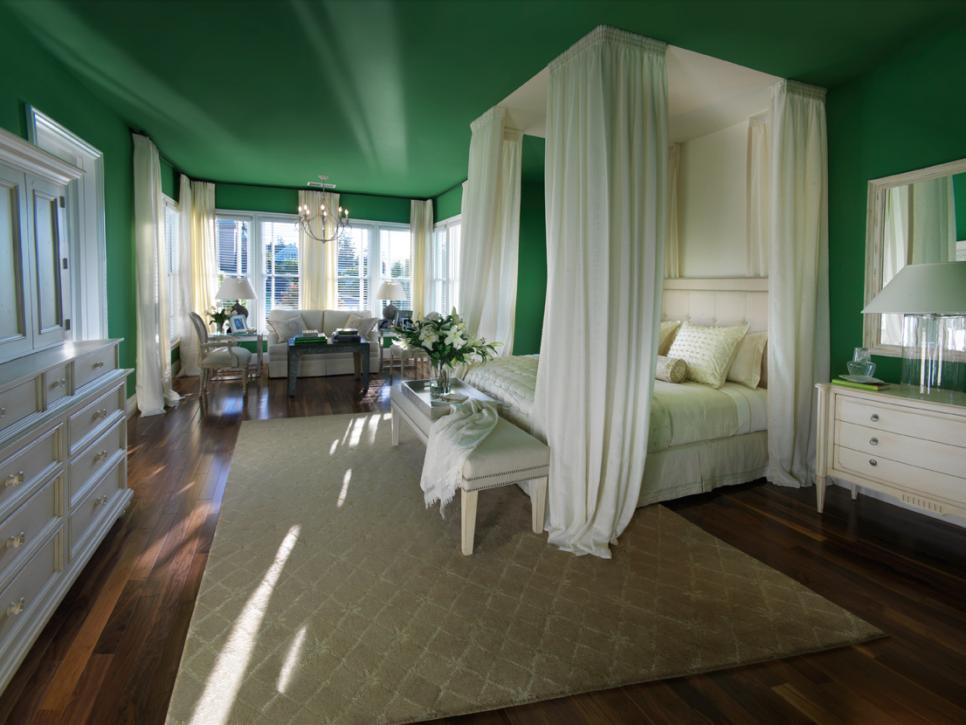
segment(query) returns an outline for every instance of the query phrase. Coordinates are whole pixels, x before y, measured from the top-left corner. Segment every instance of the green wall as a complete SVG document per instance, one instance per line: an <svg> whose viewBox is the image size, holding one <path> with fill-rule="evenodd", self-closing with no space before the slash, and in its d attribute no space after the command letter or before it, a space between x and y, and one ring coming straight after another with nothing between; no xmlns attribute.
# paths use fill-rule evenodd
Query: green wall
<svg viewBox="0 0 966 725"><path fill-rule="evenodd" d="M221 183L216 183L216 206L220 209L262 212L293 213L298 209L298 189L289 187L267 186ZM340 204L349 209L351 218L368 221L410 223L410 199L398 197L371 195L347 192L340 194Z"/></svg>
<svg viewBox="0 0 966 725"><path fill-rule="evenodd" d="M524 181L521 186L521 197L517 297L513 354L540 353L542 327L545 305L547 278L547 259L544 186L542 182Z"/></svg>
<svg viewBox="0 0 966 725"><path fill-rule="evenodd" d="M953 176L954 197L956 224L956 237L957 241L966 241L966 173L961 173Z"/></svg>
<svg viewBox="0 0 966 725"><path fill-rule="evenodd" d="M458 184L434 198L434 220L438 222L461 214L462 184Z"/></svg>
<svg viewBox="0 0 966 725"><path fill-rule="evenodd" d="M125 338L120 347L121 365L134 368L136 351L135 287L133 246L132 145L130 132L124 120L96 98L58 61L41 48L6 8L0 7L0 65L6 69L0 76L0 126L26 139L25 103L36 107L103 152L105 176L105 209L108 287L108 327L111 338ZM128 379L128 396L134 392L134 375Z"/></svg>
<svg viewBox="0 0 966 725"><path fill-rule="evenodd" d="M866 197L868 180L966 157L966 94L961 92L966 74L966 28L958 27L930 37L927 42L909 45L893 53L886 62L853 82L831 89L827 98L829 157L829 230L831 337L831 374L842 373L854 347L861 344L864 271ZM884 379L898 381L900 365L896 358L876 358L879 373Z"/></svg>

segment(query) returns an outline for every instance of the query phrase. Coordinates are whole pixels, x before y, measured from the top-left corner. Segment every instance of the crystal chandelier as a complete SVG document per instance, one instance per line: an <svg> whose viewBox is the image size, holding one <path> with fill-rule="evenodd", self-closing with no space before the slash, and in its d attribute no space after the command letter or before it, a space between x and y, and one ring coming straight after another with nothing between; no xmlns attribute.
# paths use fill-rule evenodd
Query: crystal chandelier
<svg viewBox="0 0 966 725"><path fill-rule="evenodd" d="M331 236L326 236L325 230L328 222L329 211L324 204L320 204L317 212L306 204L300 204L298 210L298 219L301 229L307 236L316 241L326 243L335 240L341 236L349 220L349 209L339 206L336 214L334 230ZM327 183L328 176L319 176L320 182L308 181L309 186L321 187L323 189L334 189L336 185ZM312 229L312 222L321 217L321 234L316 234Z"/></svg>

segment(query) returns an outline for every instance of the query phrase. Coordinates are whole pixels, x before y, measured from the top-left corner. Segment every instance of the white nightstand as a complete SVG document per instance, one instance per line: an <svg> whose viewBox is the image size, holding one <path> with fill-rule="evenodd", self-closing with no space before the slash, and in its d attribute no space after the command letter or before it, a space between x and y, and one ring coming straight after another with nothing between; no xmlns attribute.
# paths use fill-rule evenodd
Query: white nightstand
<svg viewBox="0 0 966 725"><path fill-rule="evenodd" d="M861 487L884 492L909 505L940 514L966 515L966 394L942 390L926 396L911 386L891 386L875 393L826 384L818 384L818 427L816 481L817 510L822 512L827 478L851 484L853 500Z"/></svg>

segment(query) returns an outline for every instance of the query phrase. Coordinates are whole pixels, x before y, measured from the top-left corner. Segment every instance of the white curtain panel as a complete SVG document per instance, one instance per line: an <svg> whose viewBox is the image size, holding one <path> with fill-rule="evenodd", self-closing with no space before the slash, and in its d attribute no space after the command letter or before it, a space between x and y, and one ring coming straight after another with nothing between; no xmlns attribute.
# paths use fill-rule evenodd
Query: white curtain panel
<svg viewBox="0 0 966 725"><path fill-rule="evenodd" d="M551 64L548 96L546 169L548 287L534 408L536 426L545 433L551 450L549 541L567 551L610 558L609 547L627 526L636 507L645 464L658 337L668 205L667 192L668 146L665 44L603 26L593 31Z"/></svg>
<svg viewBox="0 0 966 725"><path fill-rule="evenodd" d="M430 292L429 286L430 272L429 265L433 227L433 207L432 200L411 200L410 226L411 232L412 260L412 279L413 313L417 319L421 318L428 312L426 308ZM450 310L442 310L441 313L447 314Z"/></svg>
<svg viewBox="0 0 966 725"><path fill-rule="evenodd" d="M883 240L883 257L882 266L883 284L887 283L908 263L909 231L909 184L891 188L886 192L885 217ZM899 314L882 314L881 319L881 343L899 345L901 341L903 316Z"/></svg>
<svg viewBox="0 0 966 725"><path fill-rule="evenodd" d="M462 229L460 259L460 312L471 335L502 343L498 351L505 356L512 353L516 300L522 143L522 133L506 127L506 108L495 106L472 123L467 180L462 199Z"/></svg>
<svg viewBox="0 0 966 725"><path fill-rule="evenodd" d="M765 114L749 118L747 149L747 245L748 253L747 268L749 276L756 277L768 276L769 268L769 193L770 160L768 124Z"/></svg>
<svg viewBox="0 0 966 725"><path fill-rule="evenodd" d="M910 195L912 228L910 238L909 250L910 254L909 263L916 264L955 261L956 225L955 216L953 182L952 175L941 178L917 182L912 186Z"/></svg>
<svg viewBox="0 0 966 725"><path fill-rule="evenodd" d="M181 174L179 204L181 210L182 280L184 298L187 302L186 317L182 324L185 332L182 337L181 350L181 375L198 375L199 342L187 314L193 311L208 322L207 312L214 306L217 287L217 269L215 255L215 184L198 181L193 182Z"/></svg>
<svg viewBox="0 0 966 725"><path fill-rule="evenodd" d="M145 136L133 133L133 161L137 322L136 381L137 405L142 416L162 414L166 404L175 404L181 397L172 389L168 322L168 281L163 264L167 257L165 238L162 227L164 210L161 187L159 154L155 145Z"/></svg>
<svg viewBox="0 0 966 725"><path fill-rule="evenodd" d="M679 194L681 143L674 143L669 147L668 168L668 204L667 239L664 250L664 258L665 278L677 278L681 277L680 266Z"/></svg>
<svg viewBox="0 0 966 725"><path fill-rule="evenodd" d="M814 479L816 424L816 383L829 381L828 234L827 203L827 150L824 90L789 81L781 81L773 87L769 123L771 138L770 216L771 246L769 257L768 432L769 465L767 479L774 483L791 486L810 485Z"/></svg>
<svg viewBox="0 0 966 725"><path fill-rule="evenodd" d="M312 238L301 225L299 229L300 283L300 308L313 310L334 309L337 305L337 262L338 240L323 243ZM331 237L338 222L339 194L309 190L299 190L299 204L307 206L314 215L308 226L312 234L322 238ZM323 204L328 213L323 217L321 210Z"/></svg>

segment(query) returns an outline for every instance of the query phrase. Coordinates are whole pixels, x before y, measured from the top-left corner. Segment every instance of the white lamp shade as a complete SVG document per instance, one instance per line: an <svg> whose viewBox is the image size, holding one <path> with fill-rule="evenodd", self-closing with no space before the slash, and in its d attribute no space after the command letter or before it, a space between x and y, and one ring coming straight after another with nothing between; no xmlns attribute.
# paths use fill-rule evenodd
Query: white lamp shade
<svg viewBox="0 0 966 725"><path fill-rule="evenodd" d="M216 298L222 300L234 299L235 300L248 300L255 299L256 295L252 287L247 278L241 277L225 277L218 289L216 294Z"/></svg>
<svg viewBox="0 0 966 725"><path fill-rule="evenodd" d="M959 315L966 314L966 262L943 262L908 265L904 266L869 304L863 309L863 313L889 313Z"/></svg>
<svg viewBox="0 0 966 725"><path fill-rule="evenodd" d="M384 300L400 300L405 299L406 296L401 284L395 281L384 281L381 285L377 293L377 299Z"/></svg>

